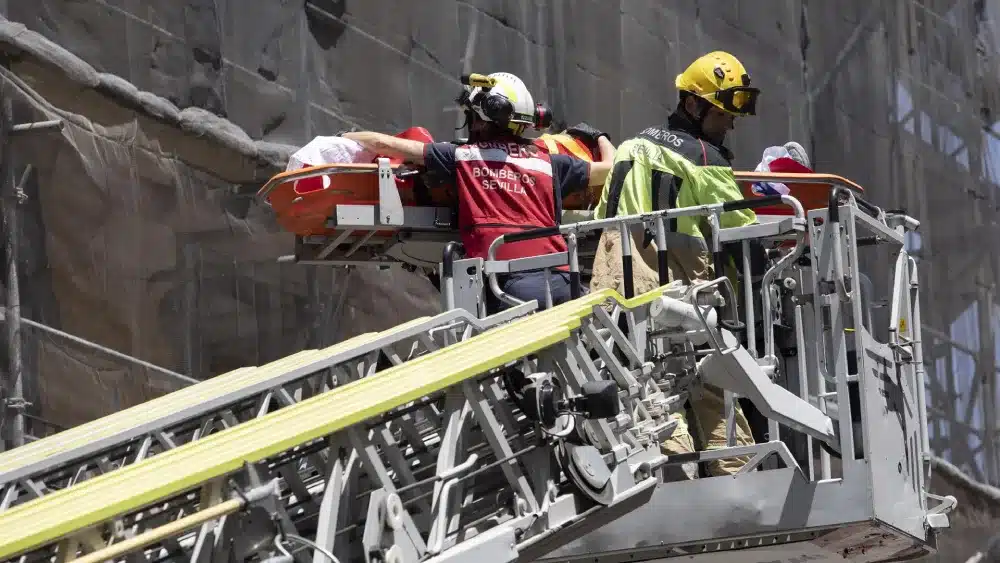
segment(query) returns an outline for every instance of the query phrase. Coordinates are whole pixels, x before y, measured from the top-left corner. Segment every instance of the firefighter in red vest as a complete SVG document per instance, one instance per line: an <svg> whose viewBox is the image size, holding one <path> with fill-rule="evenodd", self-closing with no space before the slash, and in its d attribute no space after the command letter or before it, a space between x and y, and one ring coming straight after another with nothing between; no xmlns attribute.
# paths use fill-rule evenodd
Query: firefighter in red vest
<svg viewBox="0 0 1000 563"><path fill-rule="evenodd" d="M604 133L591 129L587 133L600 148L602 160L592 163L566 155L550 155L523 136L526 129L539 126L538 110L528 89L517 76L501 72L487 76L473 75L457 101L466 113L470 136L465 143L424 143L373 132L352 132L342 135L379 154L394 157L425 167L428 172L454 179L458 196L458 225L466 256L485 258L490 244L500 235L533 228L556 226L560 221L563 195L603 184L610 170L615 148ZM498 276L501 288L513 297L524 301L537 300L540 309L545 307L545 274L541 270ZM506 260L567 251L565 240L557 236L504 244L498 250L497 259ZM570 300L570 283L567 271L556 270L549 277L553 305ZM490 313L507 307L487 294Z"/></svg>

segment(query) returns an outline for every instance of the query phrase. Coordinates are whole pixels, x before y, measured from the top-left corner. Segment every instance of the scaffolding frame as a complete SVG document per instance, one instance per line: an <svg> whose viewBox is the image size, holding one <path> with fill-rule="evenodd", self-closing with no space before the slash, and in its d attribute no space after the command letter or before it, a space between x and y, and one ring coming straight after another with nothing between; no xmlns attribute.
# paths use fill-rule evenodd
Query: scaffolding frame
<svg viewBox="0 0 1000 563"><path fill-rule="evenodd" d="M15 157L16 139L24 135L60 132L65 123L60 119L21 123L14 123L13 101L6 86L0 89L0 199L2 203L6 263L5 268L6 303L0 307L0 321L5 325L6 341L9 359L2 388L2 416L0 420L0 451L16 448L37 438L29 431L29 421L56 430L62 430L52 423L26 412L31 405L25 396L25 388L35 375L25 370L22 354L22 330L24 326L35 328L103 354L161 374L187 385L198 383L195 379L22 316L19 281L19 208L25 200L24 188L34 171L32 163L25 164L18 178Z"/></svg>
<svg viewBox="0 0 1000 563"><path fill-rule="evenodd" d="M965 260L949 251L968 240L999 240L1000 197L987 169L985 137L1000 138L986 116L1000 116L1000 92L986 91L983 78L1000 74L1000 43L987 11L1000 11L1000 1L962 2L955 0L910 0L899 3L875 4L861 14L839 53L818 77L806 72L806 108L810 129L817 134L816 103L847 78L851 61L883 53L888 63L886 100L890 130L890 181L871 195L881 202L904 208L921 223L920 249L912 254L918 259L926 297L948 295L948 304L928 302L923 330L926 337L927 396L932 447L942 461L950 462L981 482L1000 486L1000 428L996 321L997 281L1000 277L1000 261L995 244L983 245L981 251ZM964 311L974 310L978 320L973 336L979 343L957 342L946 330ZM970 209L967 225L952 229L948 221L935 220L933 200ZM965 355L975 364L966 390L960 391L956 357ZM947 173L950 185L940 186L926 172ZM905 108L899 98L898 88L903 86L910 98ZM814 160L823 154L813 143ZM955 233L965 234L966 240L955 240Z"/></svg>

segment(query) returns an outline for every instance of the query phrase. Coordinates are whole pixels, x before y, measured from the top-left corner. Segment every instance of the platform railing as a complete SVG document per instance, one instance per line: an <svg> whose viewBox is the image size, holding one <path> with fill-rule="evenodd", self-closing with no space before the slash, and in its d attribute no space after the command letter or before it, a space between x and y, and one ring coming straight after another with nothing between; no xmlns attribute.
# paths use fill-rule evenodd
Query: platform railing
<svg viewBox="0 0 1000 563"><path fill-rule="evenodd" d="M669 282L667 221L684 216L704 216L712 227L707 246L717 269L723 264L722 232L727 242L739 242L743 248L743 263L736 266L743 271L743 294L738 297L728 276L717 274L716 279L699 284L699 292L717 286L726 287L731 320L722 322L724 327L739 330L746 328L746 345L768 375L773 377L780 361L775 353L775 328L773 323L763 323L763 353L758 353L757 346L749 245L753 239L772 238L777 231L752 230L754 226L731 229L720 229L722 213L744 209L754 209L782 204L790 208L794 244L763 275L760 286L768 288L809 249L805 209L796 197L788 195L772 195L723 203L665 210L636 215L578 222L571 225L533 229L502 235L493 241L484 264L489 289L497 298L510 305L520 305L524 303L502 290L497 274L540 269L548 275L553 267L569 265L572 297L582 295L579 262L576 252L576 237L589 232L617 229L621 234L624 296L634 296L632 228L639 225L653 232L657 250L657 273L661 286ZM846 179L832 175L816 175L739 173L739 181L793 181L797 183L825 184L831 186L826 212L831 223L838 223L840 204L845 203L856 208L879 224L886 225L886 212L862 198L860 187ZM567 252L505 261L496 259L499 248L504 244L547 237L561 234L567 241ZM811 396L803 357L798 360L803 385L792 391L808 402ZM806 334L801 325L802 311L800 306L795 309L795 318L800 322L793 337L799 350L804 350ZM835 279L845 280L842 251L837 244L834 254ZM706 330L712 347L718 353L728 353L714 330ZM760 291L761 309L766 316L772 308L771 291ZM734 421L735 396L726 392L726 420ZM779 438L779 423L768 419L768 431L771 441ZM551 306L550 276L546 275L546 306ZM838 287L839 297L851 299L846 287ZM745 307L744 322L739 321L738 301ZM731 430L727 437L728 446L735 446L735 435ZM823 457L828 458L830 449L824 446Z"/></svg>
<svg viewBox="0 0 1000 563"><path fill-rule="evenodd" d="M500 287L496 276L503 270L490 264L499 263L496 257L499 248L504 244L561 235L567 238L567 252L517 259L517 271L546 269L555 266L569 265L572 295L582 295L579 263L575 240L580 234L614 228L620 230L622 242L622 267L625 297L629 298L635 295L632 265L633 252L630 235L632 226L652 227L657 248L657 271L660 284L669 283L667 221L682 217L707 217L710 222L718 226L721 214L727 212L783 204L793 208L795 218L804 228L805 214L801 204L796 198L786 195L774 195L758 198L664 210L641 214L577 222L569 225L529 229L499 236L490 245L486 261L486 270L489 280L489 287L498 298L510 305L519 305L521 301L503 291ZM708 247L717 258L721 255L720 229L714 227ZM552 264L551 257L566 256L563 260ZM800 239L795 246L800 247L803 243Z"/></svg>

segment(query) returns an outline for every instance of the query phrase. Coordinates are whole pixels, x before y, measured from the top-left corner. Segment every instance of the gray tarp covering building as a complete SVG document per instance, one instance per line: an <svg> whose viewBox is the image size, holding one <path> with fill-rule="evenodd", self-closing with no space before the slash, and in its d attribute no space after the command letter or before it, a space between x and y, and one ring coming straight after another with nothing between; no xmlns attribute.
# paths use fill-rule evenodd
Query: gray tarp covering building
<svg viewBox="0 0 1000 563"><path fill-rule="evenodd" d="M462 70L515 72L566 122L588 121L619 139L664 120L676 100L672 78L693 58L712 49L727 49L742 60L763 92L757 117L740 121L731 141L738 168L753 169L764 147L796 139L809 150L816 170L844 175L862 184L876 204L905 209L923 223L911 246L919 258L925 307L932 445L937 452L979 480L1000 483L996 428L997 278L997 187L1000 146L995 128L1000 70L994 24L1000 14L996 0L836 0L659 0L271 0L6 0L0 30L0 52L10 58L4 84L15 98L18 122L62 117L67 125L61 133L24 136L16 144L16 165L36 167L21 208L20 257L23 316L160 365L201 378L393 324L438 308L432 286L417 274L357 270L350 273L275 263L293 239L276 228L269 213L247 198L298 147L314 137L357 126L390 132L421 124L442 140L454 134L457 115L450 110ZM178 385L169 379L32 329L25 329L30 414L62 427L153 397ZM867 259L875 280L885 279L886 265L876 255ZM48 427L37 422L30 430L41 435Z"/></svg>

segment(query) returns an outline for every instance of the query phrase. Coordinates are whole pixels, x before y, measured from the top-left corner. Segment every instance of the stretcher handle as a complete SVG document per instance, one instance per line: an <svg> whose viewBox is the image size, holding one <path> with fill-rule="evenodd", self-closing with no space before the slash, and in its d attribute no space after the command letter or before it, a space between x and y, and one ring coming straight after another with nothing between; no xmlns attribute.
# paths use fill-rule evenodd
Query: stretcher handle
<svg viewBox="0 0 1000 563"><path fill-rule="evenodd" d="M443 250L442 271L442 276L448 278L454 277L454 261L459 256L464 255L464 247L460 242L454 241L450 241L445 246Z"/></svg>
<svg viewBox="0 0 1000 563"><path fill-rule="evenodd" d="M553 226L551 227L540 227L512 233L507 233L503 235L504 243L510 243L552 236L561 235L560 226Z"/></svg>
<svg viewBox="0 0 1000 563"><path fill-rule="evenodd" d="M582 283L579 265L577 236L575 232L563 233L560 226L534 228L500 235L491 244L487 253L487 262L496 261L497 249L504 244L554 236L562 236L566 241L569 266L571 299L575 299L582 296ZM497 298L511 305L518 305L523 303L503 291L499 285L496 273L494 272L488 275L489 288ZM550 279L546 279L546 294L549 295L550 287ZM549 272L547 266L544 271ZM551 302L546 304L551 306Z"/></svg>
<svg viewBox="0 0 1000 563"><path fill-rule="evenodd" d="M445 303L446 308L449 310L456 308L455 295L454 263L457 258L465 255L465 248L459 241L449 241L445 246L443 250L443 256L441 264L441 288Z"/></svg>
<svg viewBox="0 0 1000 563"><path fill-rule="evenodd" d="M836 208L836 194L845 193L852 195L858 207L874 218L879 218L882 210L861 197L865 190L860 185L840 176L829 174L783 173L769 172L733 172L736 180L742 182L774 182L830 185L831 189L829 210ZM831 221L835 217L839 220L839 214L832 212Z"/></svg>
<svg viewBox="0 0 1000 563"><path fill-rule="evenodd" d="M859 208L863 210L874 218L878 219L881 214L881 209L860 197L844 186L834 185L830 192L828 208L828 214L829 220L833 223L839 222L839 195L846 194L849 198L853 198Z"/></svg>
<svg viewBox="0 0 1000 563"><path fill-rule="evenodd" d="M286 171L273 176L257 191L257 198L269 204L268 199L271 192L280 185L298 180L324 176L331 176L337 174L378 174L378 163L335 163L310 166ZM423 173L423 168L404 165L391 165L390 168L397 179Z"/></svg>
<svg viewBox="0 0 1000 563"><path fill-rule="evenodd" d="M734 171L734 177L739 182L771 182L805 184L822 184L843 186L859 194L864 193L864 189L859 185L843 177L831 174L805 173L767 172L756 172Z"/></svg>
<svg viewBox="0 0 1000 563"><path fill-rule="evenodd" d="M582 294L582 283L577 252L577 241L575 233L563 234L559 226L551 226L531 229L519 232L503 234L502 238L504 243L509 243L553 236L563 235L567 242L570 271L570 290L572 299L579 298Z"/></svg>
<svg viewBox="0 0 1000 563"><path fill-rule="evenodd" d="M781 195L770 195L757 198L736 200L724 202L722 205L723 212L757 208L764 207L776 204L781 204L783 200Z"/></svg>

